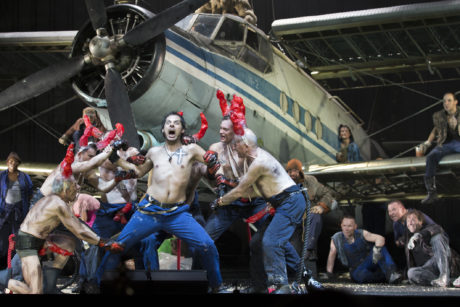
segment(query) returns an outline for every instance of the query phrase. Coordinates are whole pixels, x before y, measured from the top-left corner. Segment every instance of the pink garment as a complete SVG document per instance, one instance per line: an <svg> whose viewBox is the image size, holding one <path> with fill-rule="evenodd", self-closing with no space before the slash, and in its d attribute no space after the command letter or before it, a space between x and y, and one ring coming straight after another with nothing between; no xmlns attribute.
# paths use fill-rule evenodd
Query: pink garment
<svg viewBox="0 0 460 307"><path fill-rule="evenodd" d="M87 217L87 219L86 223L91 227L93 224L96 217L96 216L95 212L100 209L100 204L98 200L94 197L90 195L86 194L79 194L78 198L73 205L73 211L76 216L79 217L82 215L82 212L86 211Z"/></svg>

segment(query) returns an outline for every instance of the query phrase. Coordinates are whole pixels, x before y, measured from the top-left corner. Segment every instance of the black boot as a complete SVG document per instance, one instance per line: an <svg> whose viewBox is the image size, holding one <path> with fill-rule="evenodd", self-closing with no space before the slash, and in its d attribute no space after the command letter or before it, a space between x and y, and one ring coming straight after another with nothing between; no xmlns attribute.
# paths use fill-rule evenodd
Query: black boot
<svg viewBox="0 0 460 307"><path fill-rule="evenodd" d="M56 287L58 276L60 275L61 269L54 268L46 266L43 266L43 293L46 294L62 294L62 292Z"/></svg>
<svg viewBox="0 0 460 307"><path fill-rule="evenodd" d="M431 204L433 203L438 199L437 194L436 186L435 182L435 178L434 176L430 177L426 177L425 175L424 180L425 186L428 194L427 195L421 202L421 204L425 205L426 204Z"/></svg>

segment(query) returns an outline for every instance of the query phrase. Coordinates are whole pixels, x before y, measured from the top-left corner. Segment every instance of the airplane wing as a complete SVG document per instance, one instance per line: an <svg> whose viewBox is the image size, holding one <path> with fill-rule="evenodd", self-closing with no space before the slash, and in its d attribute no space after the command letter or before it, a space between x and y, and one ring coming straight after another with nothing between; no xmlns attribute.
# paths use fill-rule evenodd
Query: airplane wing
<svg viewBox="0 0 460 307"><path fill-rule="evenodd" d="M392 199L423 199L426 195L423 178L425 171L426 157L405 157L398 158L349 163L324 165L310 165L305 167L305 174L314 176L322 183L328 186L338 193L342 204L347 203L380 202ZM440 198L452 198L460 196L460 154L455 154L444 157L440 162L436 177L437 190Z"/></svg>
<svg viewBox="0 0 460 307"><path fill-rule="evenodd" d="M438 1L433 2L321 15L275 20L272 24L272 33L287 54L310 74L316 80L329 91L359 88L386 86L390 83L401 84L410 84L434 82L460 79L460 1Z"/></svg>

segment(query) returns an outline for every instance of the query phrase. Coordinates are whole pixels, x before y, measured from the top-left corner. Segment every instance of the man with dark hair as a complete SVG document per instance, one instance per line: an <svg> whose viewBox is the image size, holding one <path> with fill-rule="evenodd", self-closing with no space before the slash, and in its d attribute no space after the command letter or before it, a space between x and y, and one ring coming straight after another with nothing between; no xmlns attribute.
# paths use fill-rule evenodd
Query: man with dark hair
<svg viewBox="0 0 460 307"><path fill-rule="evenodd" d="M187 199L187 188L194 162L198 161L206 164L211 175L215 173L219 166L216 153L211 151L206 152L195 143L184 145L181 140L185 132L182 116L176 112L167 115L163 121L162 132L165 138L164 145L153 147L146 153L145 162L138 166L121 159L117 160L117 164L125 169L134 171L139 178L152 171L145 198L138 205L136 211L117 238L118 248L112 248L111 253L107 253L103 259L98 274L100 280L104 271L116 268L121 258L120 253L129 251L136 243L148 236L162 230L176 236L194 248L200 256L204 267L207 271L208 279L212 291L218 291L222 281L220 273L218 251L213 241L206 232L192 216L189 212L189 204L184 203Z"/></svg>
<svg viewBox="0 0 460 307"><path fill-rule="evenodd" d="M331 239L329 255L327 261L327 271L328 275L332 275L335 262L337 256L343 265L350 269L350 276L352 280L358 283L366 283L387 282L392 284L399 282L402 276L396 270L396 266L392 258L385 247L385 237L371 233L363 229L358 229L354 216L346 215L342 218L340 226L342 230L334 234Z"/></svg>
<svg viewBox="0 0 460 307"><path fill-rule="evenodd" d="M387 206L388 214L393 223L394 240L397 247L403 247L409 239L406 224L406 215L408 211L404 205L401 200L396 199L388 201ZM428 216L424 213L424 220L427 225L436 223Z"/></svg>
<svg viewBox="0 0 460 307"><path fill-rule="evenodd" d="M409 209L406 215L406 224L411 236L406 245L406 253L408 268L409 268L407 273L409 281L414 284L429 285L440 287L446 287L450 285L450 276L457 276L460 272L460 258L456 251L449 247L449 240L445 232L442 227L436 224L426 225L423 213L415 209Z"/></svg>
<svg viewBox="0 0 460 307"><path fill-rule="evenodd" d="M448 92L443 95L443 110L433 113L433 123L434 127L425 142L419 145L418 150L423 156L435 140L437 144L426 157L426 169L424 178L424 182L427 192L427 196L422 200L421 204L433 204L437 199L437 191L435 179L436 168L443 157L449 154L460 152L460 128L459 124L460 120L460 112L457 107L458 101L453 93Z"/></svg>
<svg viewBox="0 0 460 307"><path fill-rule="evenodd" d="M3 268L6 264L5 258L6 259L8 247L8 239L11 234L16 234L20 225L29 211L30 203L33 193L33 184L29 175L19 170L18 168L22 161L18 154L15 152L11 152L6 159L7 169L4 171L0 172L0 261L1 259L0 268Z"/></svg>

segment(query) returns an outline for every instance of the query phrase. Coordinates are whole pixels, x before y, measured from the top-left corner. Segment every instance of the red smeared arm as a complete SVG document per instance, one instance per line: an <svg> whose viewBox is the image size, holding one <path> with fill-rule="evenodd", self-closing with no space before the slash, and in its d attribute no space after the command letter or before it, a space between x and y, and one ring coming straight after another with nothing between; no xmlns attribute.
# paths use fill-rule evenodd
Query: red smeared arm
<svg viewBox="0 0 460 307"><path fill-rule="evenodd" d="M222 115L225 116L229 114L229 109L225 95L221 90L217 90L216 96L219 100L220 107L222 112Z"/></svg>
<svg viewBox="0 0 460 307"><path fill-rule="evenodd" d="M110 144L116 137L121 138L124 132L124 128L122 124L118 123L114 126L116 126L116 129L109 132L105 138L97 143L96 145L99 150L104 148Z"/></svg>
<svg viewBox="0 0 460 307"><path fill-rule="evenodd" d="M199 140L203 138L208 128L208 123L206 118L203 112L200 113L201 121L201 126L199 132L196 133L192 136L197 140Z"/></svg>
<svg viewBox="0 0 460 307"><path fill-rule="evenodd" d="M60 165L61 169L61 172L64 178L67 178L71 176L72 174L72 170L71 166L74 160L74 151L73 153L74 148L74 144L72 142L68 147L65 158L64 159L61 163Z"/></svg>

